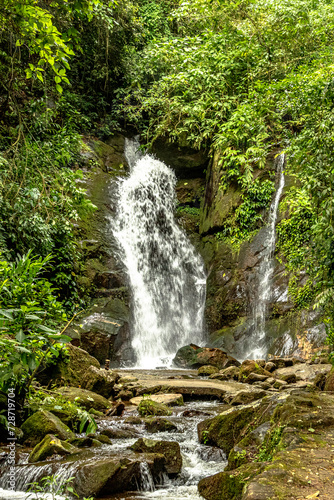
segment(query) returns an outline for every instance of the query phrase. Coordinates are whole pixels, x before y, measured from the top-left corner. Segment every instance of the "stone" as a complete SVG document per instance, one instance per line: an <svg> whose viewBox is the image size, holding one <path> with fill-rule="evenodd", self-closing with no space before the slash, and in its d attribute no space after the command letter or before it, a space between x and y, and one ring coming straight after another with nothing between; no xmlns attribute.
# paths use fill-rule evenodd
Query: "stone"
<svg viewBox="0 0 334 500"><path fill-rule="evenodd" d="M182 368L199 368L200 366L211 365L216 367L220 370L229 366L239 366L240 364L236 359L230 356L225 352L220 349L214 348L202 348L193 344L179 348L173 361L178 366Z"/></svg>
<svg viewBox="0 0 334 500"><path fill-rule="evenodd" d="M50 412L43 410L39 410L32 415L22 424L21 429L23 432L25 442L29 442L31 445L35 445L43 439L46 435L51 434L62 440L70 439L75 437L74 433L57 417Z"/></svg>
<svg viewBox="0 0 334 500"><path fill-rule="evenodd" d="M242 492L244 488L245 482L250 480L258 474L264 469L264 464L258 463L249 463L251 464L246 464L233 471L221 472L212 476L207 477L201 480L198 485L198 492L205 500L240 500L242 497Z"/></svg>
<svg viewBox="0 0 334 500"><path fill-rule="evenodd" d="M276 378L282 379L283 376L290 375L294 374L296 377L296 381L301 380L309 382L313 382L319 373L328 374L332 367L332 365L328 364L322 364L310 365L303 363L305 364L295 364L295 365L283 368L280 368L274 371L273 374Z"/></svg>
<svg viewBox="0 0 334 500"><path fill-rule="evenodd" d="M276 364L270 361L265 364L264 369L269 372L271 372L275 370L276 368Z"/></svg>
<svg viewBox="0 0 334 500"><path fill-rule="evenodd" d="M96 458L87 462L80 464L74 476L73 488L76 492L79 498L95 497L99 498L112 495L116 493L141 489L142 485L142 472L141 463L145 463L153 477L158 477L164 470L165 457L160 454L143 454L143 456L136 454L129 454L126 456L114 456L100 459Z"/></svg>
<svg viewBox="0 0 334 500"><path fill-rule="evenodd" d="M274 384L273 385L274 388L276 389L280 389L282 387L286 386L288 383L286 381L282 380L276 380Z"/></svg>
<svg viewBox="0 0 334 500"><path fill-rule="evenodd" d="M183 417L190 418L199 416L203 416L203 417L207 416L211 416L213 414L200 410L186 410L180 415Z"/></svg>
<svg viewBox="0 0 334 500"><path fill-rule="evenodd" d="M259 399L261 399L267 395L267 393L263 390L255 390L251 391L241 391L231 400L230 404L233 405L237 405L248 404Z"/></svg>
<svg viewBox="0 0 334 500"><path fill-rule="evenodd" d="M120 390L122 391L118 392L117 397L123 400L124 401L130 401L134 396L133 391L129 390Z"/></svg>
<svg viewBox="0 0 334 500"><path fill-rule="evenodd" d="M66 349L68 354L65 359L61 357L57 360L55 365L50 366L38 376L38 380L44 385L47 385L52 378L53 383L60 385L69 385L79 387L87 372L91 366L99 369L100 365L97 359L90 355L82 349L71 344L67 344Z"/></svg>
<svg viewBox="0 0 334 500"><path fill-rule="evenodd" d="M226 380L238 380L239 378L240 369L238 367L234 366L230 366L230 367L224 369L215 374L209 376L209 378L214 380L215 379L223 381Z"/></svg>
<svg viewBox="0 0 334 500"><path fill-rule="evenodd" d="M260 403L256 402L251 404L229 409L217 416L200 422L197 427L199 440L200 442L210 446L217 446L223 449L226 454L228 454L241 437L245 427L253 420L257 412ZM232 428L234 432L230 432Z"/></svg>
<svg viewBox="0 0 334 500"><path fill-rule="evenodd" d="M219 370L217 367L209 365L204 365L199 368L197 374L198 372L198 376L209 376L213 374L215 374L219 372Z"/></svg>
<svg viewBox="0 0 334 500"><path fill-rule="evenodd" d="M327 375L324 387L325 392L326 391L334 392L334 367L333 366Z"/></svg>
<svg viewBox="0 0 334 500"><path fill-rule="evenodd" d="M164 404L154 401L151 399L142 399L138 406L138 411L141 416L167 416L171 415L171 410Z"/></svg>
<svg viewBox="0 0 334 500"><path fill-rule="evenodd" d="M165 470L169 475L174 476L180 473L182 468L182 458L179 444L175 442L159 440L154 440L143 438L141 438L133 444L130 448L137 453L155 453L162 454L165 458Z"/></svg>
<svg viewBox="0 0 334 500"><path fill-rule="evenodd" d="M124 421L125 423L133 425L140 425L144 422L143 421L140 417L132 416L128 416Z"/></svg>
<svg viewBox="0 0 334 500"><path fill-rule="evenodd" d="M85 375L82 381L81 388L91 391L100 395L104 397L104 398L108 398L112 395L114 386L117 382L119 377L118 373L110 370L101 369L94 366L90 366Z"/></svg>
<svg viewBox="0 0 334 500"><path fill-rule="evenodd" d="M280 376L281 380L287 382L288 384L292 384L297 382L297 378L295 373L290 373L292 374L288 374L282 375Z"/></svg>
<svg viewBox="0 0 334 500"><path fill-rule="evenodd" d="M163 418L153 418L149 419L145 419L145 428L149 433L170 432L175 432L178 430L176 425L174 423L167 419Z"/></svg>
<svg viewBox="0 0 334 500"><path fill-rule="evenodd" d="M127 439L134 438L138 437L138 432L137 432L133 429L108 428L106 429L101 430L100 435L102 435L106 436L111 439Z"/></svg>
<svg viewBox="0 0 334 500"><path fill-rule="evenodd" d="M91 437L84 437L80 438L73 438L69 440L70 444L78 448L89 447L91 447L93 443L93 441Z"/></svg>
<svg viewBox="0 0 334 500"><path fill-rule="evenodd" d="M325 373L318 373L315 378L313 382L315 386L319 388L320 390L324 390L325 388L327 377Z"/></svg>
<svg viewBox="0 0 334 500"><path fill-rule="evenodd" d="M244 382L251 373L255 373L261 375L265 375L269 378L271 374L259 365L253 360L246 360L244 361L243 361L240 367L239 377L239 381L243 381Z"/></svg>
<svg viewBox="0 0 334 500"><path fill-rule="evenodd" d="M86 410L90 410L92 408L99 411L104 410L110 408L111 404L107 399L100 395L85 389L82 389L74 387L62 387L57 389L57 392L72 402L76 402L85 408Z"/></svg>
<svg viewBox="0 0 334 500"><path fill-rule="evenodd" d="M55 454L62 455L68 455L72 453L76 453L78 451L76 447L69 443L61 440L55 436L51 434L47 434L41 442L36 445L29 455L28 462L31 463L42 461L51 456Z"/></svg>
<svg viewBox="0 0 334 500"><path fill-rule="evenodd" d="M167 394L156 394L150 395L149 399L154 402L163 404L167 406L182 406L184 403L182 394L177 394L169 393ZM130 402L132 405L139 406L141 402L148 398L143 396L139 396L134 398L130 399Z"/></svg>
<svg viewBox="0 0 334 500"><path fill-rule="evenodd" d="M254 387L259 387L264 390L266 390L271 389L272 385L269 382L265 381L263 382L256 382L254 385Z"/></svg>
<svg viewBox="0 0 334 500"><path fill-rule="evenodd" d="M261 382L265 381L268 377L267 375L263 375L256 373L251 372L248 376L244 381L247 384L253 384L256 382Z"/></svg>
<svg viewBox="0 0 334 500"><path fill-rule="evenodd" d="M273 358L272 357L271 362L275 364L276 368L277 369L292 366L293 364L293 358Z"/></svg>

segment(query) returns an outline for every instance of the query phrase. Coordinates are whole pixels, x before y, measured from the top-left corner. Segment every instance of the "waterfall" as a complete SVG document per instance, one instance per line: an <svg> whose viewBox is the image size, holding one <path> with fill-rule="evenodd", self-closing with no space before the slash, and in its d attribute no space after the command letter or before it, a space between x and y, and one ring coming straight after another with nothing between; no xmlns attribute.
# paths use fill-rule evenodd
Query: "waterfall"
<svg viewBox="0 0 334 500"><path fill-rule="evenodd" d="M178 348L189 343L201 344L203 340L203 322L206 288L206 277L202 260L188 240L184 232L177 224L174 215L176 204L175 190L176 178L172 170L163 163L148 155L138 158L133 141L127 141L125 154L130 165L130 176L119 181L117 214L113 222L113 233L120 247L119 255L126 269L132 293L133 318L132 325L132 344L136 357L136 366L146 368L155 368L162 365L168 366Z"/></svg>
<svg viewBox="0 0 334 500"><path fill-rule="evenodd" d="M277 189L273 200L270 207L267 229L267 236L264 243L264 247L263 257L259 267L258 278L258 294L255 298L253 310L253 324L252 329L253 333L250 339L251 345L246 357L250 359L259 359L265 357L266 353L265 338L265 327L267 308L272 296L272 277L274 266L274 255L276 243L276 230L275 228L277 219L279 203L285 183L284 170L285 154L280 154L276 160L276 170L279 180Z"/></svg>

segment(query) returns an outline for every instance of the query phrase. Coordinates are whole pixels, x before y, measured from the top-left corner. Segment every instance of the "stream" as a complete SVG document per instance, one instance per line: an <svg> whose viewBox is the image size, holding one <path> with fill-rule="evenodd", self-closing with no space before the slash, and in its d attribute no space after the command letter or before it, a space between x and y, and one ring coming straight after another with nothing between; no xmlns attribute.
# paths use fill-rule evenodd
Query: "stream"
<svg viewBox="0 0 334 500"><path fill-rule="evenodd" d="M177 432L168 432L150 433L145 429L144 424L135 425L125 422L128 417L138 416L138 412L135 406L126 406L123 415L119 417L102 418L98 420L98 432L107 429L122 430L135 432L137 436L130 438L112 438L112 445L104 445L100 448L88 448L82 451L82 457L73 462L64 460L60 463L53 459L49 459L40 465L28 464L27 460L29 455L19 448L19 466L16 472L16 483L18 491L12 492L2 489L6 484L6 474L0 472L0 500L20 499L28 499L33 500L35 497L25 493L19 493L27 490L28 483L35 481L44 476L54 474L57 484L63 484L68 479L75 476L79 465L84 460L93 461L104 457L117 456L126 453L127 448L133 444L141 437L156 440L172 441L179 443L183 462L181 474L171 480L165 473L158 478L152 478L149 468L142 464L141 479L137 491L116 494L98 498L125 500L146 499L170 499L177 500L186 499L193 500L201 498L197 492L197 484L203 478L222 471L226 464L226 457L222 450L217 448L200 444L197 435L197 426L200 421L213 417L226 409L226 405L217 400L191 400L185 402L183 406L177 406L171 407L172 415L165 417L177 426ZM163 375L172 378L192 378L193 372L185 370L163 370ZM146 378L153 378L161 376L161 370L145 371ZM136 375L136 370L118 370L122 376L129 374ZM37 498L48 499L52 497L44 495ZM143 370L137 373L143 374Z"/></svg>

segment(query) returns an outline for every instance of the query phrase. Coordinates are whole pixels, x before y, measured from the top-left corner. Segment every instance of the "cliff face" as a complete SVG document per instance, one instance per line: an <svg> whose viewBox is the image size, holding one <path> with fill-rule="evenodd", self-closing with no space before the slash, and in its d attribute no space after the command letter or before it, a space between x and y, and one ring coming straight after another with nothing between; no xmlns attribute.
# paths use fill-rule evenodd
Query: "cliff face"
<svg viewBox="0 0 334 500"><path fill-rule="evenodd" d="M259 266L265 251L268 209L260 209L258 220L249 237L236 245L224 236L243 200L243 195L237 185L232 183L223 190L221 185L224 173L219 165L219 153L210 158L201 153L161 142L156 144L154 154L175 170L178 180L176 192L178 203L176 216L204 260L208 276L207 283L206 318L208 345L225 349L233 356L241 358L245 355L246 346L251 344L251 336L254 330L253 309L258 299L259 285ZM111 233L112 218L115 208L115 184L119 175L123 175L128 166L123 155L124 137L111 138L108 145L88 140L89 158L86 162L85 186L93 202L98 208L95 214L79 225L78 234L83 253L83 262L80 280L92 298L92 307L74 326L71 333L76 343L86 349L103 363L107 357L115 365L132 360L129 332L129 296L126 279L118 255L118 250ZM269 353L277 355L286 354L304 355L323 343L325 329L312 309L297 310L289 298L288 291L289 277L282 258L275 252L271 301L267 304L268 320L266 324L266 343ZM273 176L274 152L268 159L266 167L253 173L260 183ZM283 197L292 185L291 179L287 177ZM286 214L279 213L278 221Z"/></svg>

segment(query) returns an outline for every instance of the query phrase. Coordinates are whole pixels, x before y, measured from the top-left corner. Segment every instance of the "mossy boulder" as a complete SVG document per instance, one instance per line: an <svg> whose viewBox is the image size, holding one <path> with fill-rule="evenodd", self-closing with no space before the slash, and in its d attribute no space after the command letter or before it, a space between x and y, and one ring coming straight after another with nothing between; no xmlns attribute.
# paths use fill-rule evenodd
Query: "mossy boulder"
<svg viewBox="0 0 334 500"><path fill-rule="evenodd" d="M137 453L155 453L162 454L165 458L165 470L169 475L174 476L180 473L182 468L182 458L179 444L175 442L155 440L149 439L141 438L134 443L130 448Z"/></svg>
<svg viewBox="0 0 334 500"><path fill-rule="evenodd" d="M71 344L67 344L66 348L67 352L66 356L59 359L56 364L49 367L37 377L42 384L47 385L51 379L55 384L62 385L81 386L83 380L87 372L90 368L92 366L99 369L100 365L97 359L90 355L82 349Z"/></svg>
<svg viewBox="0 0 334 500"><path fill-rule="evenodd" d="M207 500L240 500L242 496L242 492L246 483L258 474L264 469L264 464L256 463L249 463L251 464L246 464L233 471L222 472L205 478L200 481L198 485L198 491L201 496Z"/></svg>
<svg viewBox="0 0 334 500"><path fill-rule="evenodd" d="M239 378L240 369L235 366L231 366L229 367L219 371L218 373L213 374L208 377L211 379L215 379L223 381L228 380L238 380Z"/></svg>
<svg viewBox="0 0 334 500"><path fill-rule="evenodd" d="M72 402L76 402L88 410L92 409L92 408L99 411L111 408L111 403L107 399L100 395L88 390L74 387L62 387L57 390L58 394L59 393L70 401Z"/></svg>
<svg viewBox="0 0 334 500"><path fill-rule="evenodd" d="M257 417L261 403L257 402L236 408L232 408L212 418L203 421L199 423L197 428L198 432L199 441L208 445L221 447L225 453L228 454L234 446L242 437L245 430Z"/></svg>
<svg viewBox="0 0 334 500"><path fill-rule="evenodd" d="M145 420L145 426L146 430L150 433L169 432L173 432L177 431L177 427L174 423L167 419L163 418L149 418Z"/></svg>
<svg viewBox="0 0 334 500"><path fill-rule="evenodd" d="M210 365L204 365L199 368L197 373L199 377L200 376L209 376L215 374L219 372L219 370L217 367Z"/></svg>
<svg viewBox="0 0 334 500"><path fill-rule="evenodd" d="M140 403L138 407L138 411L141 416L167 416L171 415L171 410L164 404L156 402L150 399L143 399Z"/></svg>
<svg viewBox="0 0 334 500"><path fill-rule="evenodd" d="M268 372L255 361L253 360L244 360L240 367L239 377L239 381L244 382L248 377L251 373L255 373L261 375L265 375L268 377L272 376L270 372Z"/></svg>
<svg viewBox="0 0 334 500"><path fill-rule="evenodd" d="M70 439L75 437L74 433L57 417L50 412L43 410L39 410L31 416L22 424L21 428L24 435L23 439L33 445L39 442L48 434L54 435L62 440Z"/></svg>
<svg viewBox="0 0 334 500"><path fill-rule="evenodd" d="M327 376L326 379L325 383L324 388L325 391L334 392L334 366L333 366Z"/></svg>
<svg viewBox="0 0 334 500"><path fill-rule="evenodd" d="M62 455L68 455L77 452L78 450L76 447L69 443L61 440L55 436L51 434L47 434L41 442L37 444L29 455L28 462L31 463L42 461L51 456L55 454Z"/></svg>

